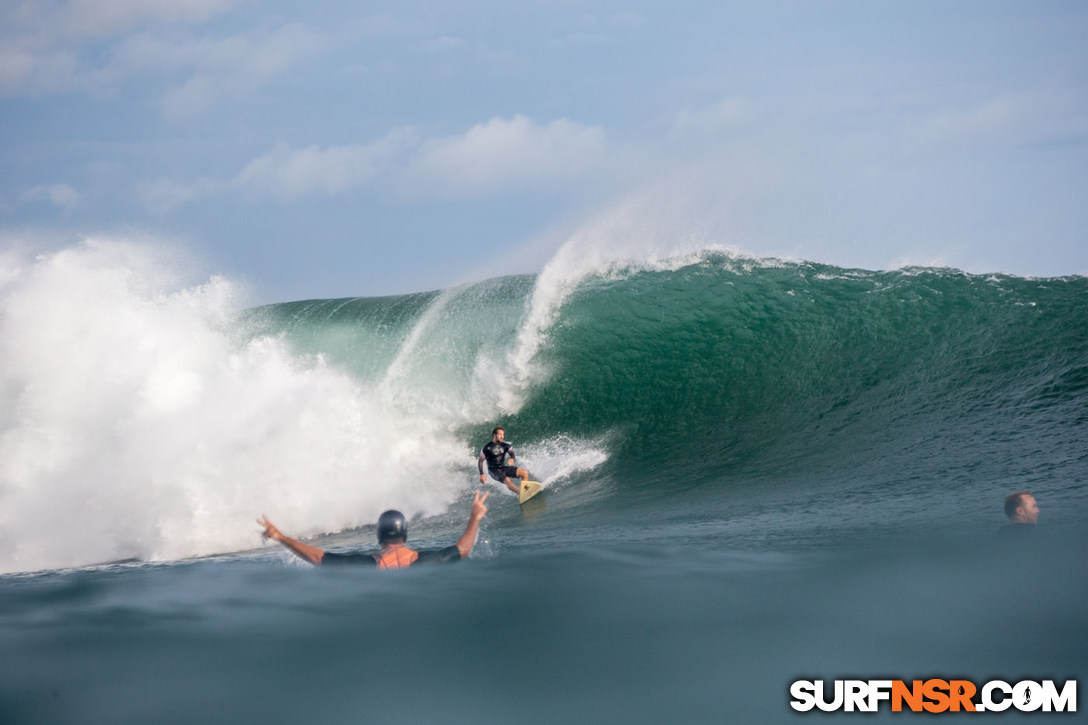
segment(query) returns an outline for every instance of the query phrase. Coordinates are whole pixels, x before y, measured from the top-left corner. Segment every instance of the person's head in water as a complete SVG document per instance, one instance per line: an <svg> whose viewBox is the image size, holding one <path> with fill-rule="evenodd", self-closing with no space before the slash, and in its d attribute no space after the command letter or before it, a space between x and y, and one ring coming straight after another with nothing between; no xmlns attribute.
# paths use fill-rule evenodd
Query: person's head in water
<svg viewBox="0 0 1088 725"><path fill-rule="evenodd" d="M1014 492L1005 498L1005 513L1011 523L1030 524L1037 524L1039 511L1037 503L1032 493L1026 491L1022 492Z"/></svg>
<svg viewBox="0 0 1088 725"><path fill-rule="evenodd" d="M504 429L501 427L495 427L492 432L492 437L493 441L498 442L502 442L504 439Z"/></svg>
<svg viewBox="0 0 1088 725"><path fill-rule="evenodd" d="M377 525L377 537L380 545L399 543L405 543L407 538L407 525L405 517L402 513L396 510L388 510L379 517Z"/></svg>

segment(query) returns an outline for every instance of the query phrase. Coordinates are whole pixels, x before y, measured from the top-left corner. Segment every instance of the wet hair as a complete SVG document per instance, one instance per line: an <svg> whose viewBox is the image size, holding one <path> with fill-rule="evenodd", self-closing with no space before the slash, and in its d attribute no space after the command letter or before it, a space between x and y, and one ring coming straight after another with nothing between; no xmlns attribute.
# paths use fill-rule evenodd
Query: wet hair
<svg viewBox="0 0 1088 725"><path fill-rule="evenodd" d="M492 433L493 437L495 435L500 431L506 432L504 428L500 426L496 426L493 430Z"/></svg>
<svg viewBox="0 0 1088 725"><path fill-rule="evenodd" d="M1004 508L1007 518L1011 519L1016 516L1016 509L1023 504L1023 497L1034 495L1029 491L1020 491L1009 494L1005 500Z"/></svg>

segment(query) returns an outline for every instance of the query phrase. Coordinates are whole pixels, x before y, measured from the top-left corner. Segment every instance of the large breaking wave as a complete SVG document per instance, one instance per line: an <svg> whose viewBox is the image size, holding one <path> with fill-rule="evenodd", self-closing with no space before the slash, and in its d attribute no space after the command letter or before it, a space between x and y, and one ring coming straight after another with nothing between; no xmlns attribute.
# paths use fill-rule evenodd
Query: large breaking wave
<svg viewBox="0 0 1088 725"><path fill-rule="evenodd" d="M567 244L539 275L505 277L438 291L391 297L301 301L248 309L236 284L218 277L191 285L158 250L134 244L94 241L40 258L5 257L1 303L0 572L74 566L124 558L173 559L249 548L256 543L252 519L263 510L294 534L307 535L365 526L390 505L416 516L438 515L475 483L475 452L496 421L504 424L534 476L556 487L609 477L615 494L661 506L676 492L803 487L802 506L817 496L869 496L871 517L924 511L935 491L954 491L962 506L1051 477L1085 475L1088 408L1088 280L1081 277L1039 280L917 268L879 272L744 257L715 248L670 254L586 254L587 243Z"/></svg>

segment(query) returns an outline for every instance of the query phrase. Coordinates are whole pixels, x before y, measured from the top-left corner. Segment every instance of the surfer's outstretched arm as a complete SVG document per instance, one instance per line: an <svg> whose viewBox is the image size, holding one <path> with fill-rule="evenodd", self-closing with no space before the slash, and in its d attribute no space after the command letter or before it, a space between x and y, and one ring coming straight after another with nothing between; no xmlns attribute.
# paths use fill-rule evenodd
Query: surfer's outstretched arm
<svg viewBox="0 0 1088 725"><path fill-rule="evenodd" d="M468 557L477 539L480 522L488 510L485 503L490 492L481 493L476 490L468 523L464 532L456 543L463 559Z"/></svg>
<svg viewBox="0 0 1088 725"><path fill-rule="evenodd" d="M264 528L262 535L265 539L271 539L278 542L301 558L316 566L320 565L325 553L322 549L313 546L284 535L267 517L262 515L256 522Z"/></svg>

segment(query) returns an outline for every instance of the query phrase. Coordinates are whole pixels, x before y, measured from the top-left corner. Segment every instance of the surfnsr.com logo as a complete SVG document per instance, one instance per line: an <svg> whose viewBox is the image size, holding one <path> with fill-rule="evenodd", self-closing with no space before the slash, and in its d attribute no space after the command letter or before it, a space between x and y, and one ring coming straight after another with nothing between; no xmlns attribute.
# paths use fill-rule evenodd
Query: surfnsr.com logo
<svg viewBox="0 0 1088 725"><path fill-rule="evenodd" d="M791 706L795 711L806 712L816 709L826 712L875 712L886 704L894 712L908 711L936 713L953 712L1001 712L1011 708L1023 712L1076 712L1077 681L1070 679L1060 686L1052 680L1031 681L1027 680L1012 684L999 680L989 681L980 687L967 680L928 679L909 682L901 680L836 680L829 689L822 680L796 680L790 686Z"/></svg>

